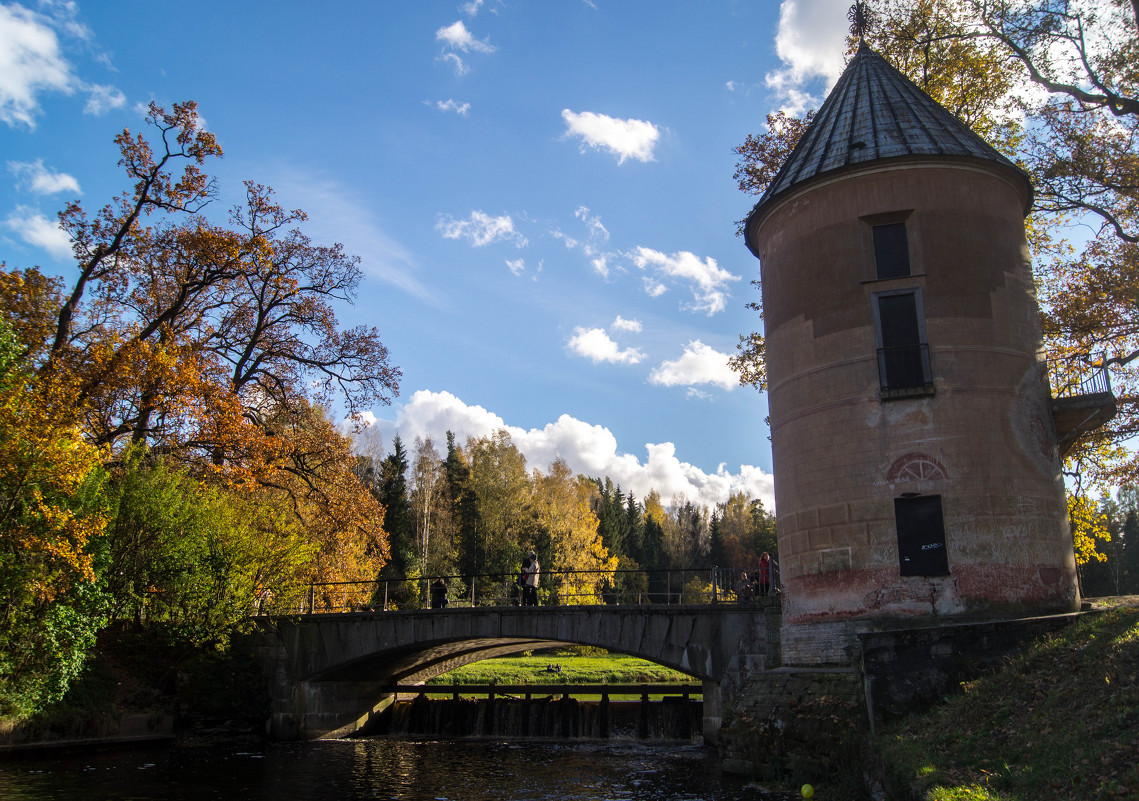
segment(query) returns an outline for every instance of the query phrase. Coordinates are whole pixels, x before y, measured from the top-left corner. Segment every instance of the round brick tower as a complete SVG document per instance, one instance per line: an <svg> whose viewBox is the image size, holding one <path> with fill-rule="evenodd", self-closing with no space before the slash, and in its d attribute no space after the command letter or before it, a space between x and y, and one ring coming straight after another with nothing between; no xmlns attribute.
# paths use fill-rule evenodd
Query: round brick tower
<svg viewBox="0 0 1139 801"><path fill-rule="evenodd" d="M862 44L799 144L746 220L747 245L760 260L784 623L789 624L927 617L989 618L1074 610L1079 602L1071 540L1024 223L1033 195L1027 176L867 47Z"/></svg>

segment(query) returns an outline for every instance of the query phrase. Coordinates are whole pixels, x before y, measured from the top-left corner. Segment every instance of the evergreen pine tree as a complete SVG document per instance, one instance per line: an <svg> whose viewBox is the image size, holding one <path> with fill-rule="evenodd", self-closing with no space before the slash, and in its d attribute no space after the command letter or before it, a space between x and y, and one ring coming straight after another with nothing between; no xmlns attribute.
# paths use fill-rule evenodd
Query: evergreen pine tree
<svg viewBox="0 0 1139 801"><path fill-rule="evenodd" d="M1139 594L1139 515L1135 509L1130 509L1127 514L1122 530L1122 564L1120 594L1133 595Z"/></svg>

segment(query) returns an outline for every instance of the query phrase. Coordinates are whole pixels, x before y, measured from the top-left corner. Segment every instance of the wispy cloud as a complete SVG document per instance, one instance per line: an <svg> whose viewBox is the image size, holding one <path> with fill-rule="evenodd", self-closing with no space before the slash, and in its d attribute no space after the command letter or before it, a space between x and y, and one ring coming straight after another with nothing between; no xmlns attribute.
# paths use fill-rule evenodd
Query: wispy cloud
<svg viewBox="0 0 1139 801"><path fill-rule="evenodd" d="M610 277L610 259L613 254L604 252L603 248L608 242L610 234L597 215L593 215L587 207L579 206L574 213L575 218L583 223L586 229L583 239L568 235L559 229L555 229L550 232L552 236L562 241L568 249L579 249L589 260L593 270L604 278Z"/></svg>
<svg viewBox="0 0 1139 801"><path fill-rule="evenodd" d="M470 69L465 63L462 58L455 53L451 52L443 54L440 58L451 66L457 77L462 77L468 73Z"/></svg>
<svg viewBox="0 0 1139 801"><path fill-rule="evenodd" d="M619 164L631 158L643 162L653 161L655 147L660 137L660 130L650 122L633 119L624 120L588 111L579 113L564 108L561 115L567 127L566 136L580 137L582 143L581 148L584 152L586 147L608 151L617 156Z"/></svg>
<svg viewBox="0 0 1139 801"><path fill-rule="evenodd" d="M618 344L610 338L606 331L600 328L590 328L576 327L568 343L568 348L572 354L589 359L595 363L638 364L644 357L644 353L634 347L622 350Z"/></svg>
<svg viewBox="0 0 1139 801"><path fill-rule="evenodd" d="M12 231L25 242L35 247L41 248L57 259L66 259L72 255L70 237L60 228L57 220L47 218L37 210L22 205L16 207L3 222L3 226Z"/></svg>
<svg viewBox="0 0 1139 801"><path fill-rule="evenodd" d="M76 178L66 173L55 172L45 166L41 158L33 162L7 162L8 169L17 177L17 185L36 194L49 195L67 192L75 194L81 194L80 186Z"/></svg>
<svg viewBox="0 0 1139 801"><path fill-rule="evenodd" d="M339 180L303 171L287 170L272 179L272 183L280 197L304 208L309 218L306 229L315 240L326 243L341 242L348 253L360 256L362 269L369 277L400 288L425 301L436 302L436 296L418 279L419 266L413 254L399 241L385 231L381 223L368 212L369 204L349 186Z"/></svg>
<svg viewBox="0 0 1139 801"><path fill-rule="evenodd" d="M663 386L687 386L710 385L727 390L731 390L738 386L738 375L728 366L728 355L715 350L698 340L693 340L686 345L683 354L675 360L663 362L651 371L649 378L651 383Z"/></svg>
<svg viewBox="0 0 1139 801"><path fill-rule="evenodd" d="M444 112L453 112L461 116L467 116L470 109L470 104L465 102L460 103L452 99L444 101L426 101L428 105L432 106L438 110Z"/></svg>
<svg viewBox="0 0 1139 801"><path fill-rule="evenodd" d="M466 239L472 246L479 247L500 241L513 242L518 248L525 247L528 243L527 238L515 229L513 220L509 215L491 216L480 210L472 211L466 220L456 219L448 215L440 215L435 227L446 239Z"/></svg>
<svg viewBox="0 0 1139 801"><path fill-rule="evenodd" d="M101 116L111 110L123 107L126 103L126 97L122 92L113 86L99 85L89 85L84 88L90 94L84 109L85 113L97 116Z"/></svg>
<svg viewBox="0 0 1139 801"><path fill-rule="evenodd" d="M487 41L475 39L462 20L459 20L449 26L440 27L436 32L436 40L442 42L447 48L464 52L492 53L498 49Z"/></svg>
<svg viewBox="0 0 1139 801"><path fill-rule="evenodd" d="M443 61L451 66L457 77L461 77L469 73L470 68L459 53L467 54L472 53L490 54L498 49L487 41L476 39L467 28L461 19L448 26L440 27L436 32L436 40L443 44L444 52L440 57ZM477 12L477 3L473 9Z"/></svg>
<svg viewBox="0 0 1139 801"><path fill-rule="evenodd" d="M629 255L637 267L648 272L645 278L645 291L655 298L667 291L667 282L688 284L694 299L688 308L697 311L705 311L709 316L724 310L726 306L728 283L740 280L740 276L734 275L719 267L712 257L702 260L691 252L683 251L668 255L646 247L638 247Z"/></svg>
<svg viewBox="0 0 1139 801"><path fill-rule="evenodd" d="M397 433L407 443L419 437L443 441L447 431L453 432L460 444L468 437L487 436L505 428L532 468L544 470L557 458L564 459L573 472L593 476L608 476L625 490L642 498L655 489L665 501L682 495L694 503L711 506L727 500L731 492L745 492L749 497L761 499L768 509L774 509L773 476L752 465L740 465L737 472L729 472L723 464L712 474L680 459L672 442L645 443L645 460L620 450L616 438L608 428L583 421L565 414L541 428L526 429L509 425L498 415L480 406L470 406L451 393L421 390L414 393L398 411L395 420L380 419L375 423L385 441L391 441Z"/></svg>

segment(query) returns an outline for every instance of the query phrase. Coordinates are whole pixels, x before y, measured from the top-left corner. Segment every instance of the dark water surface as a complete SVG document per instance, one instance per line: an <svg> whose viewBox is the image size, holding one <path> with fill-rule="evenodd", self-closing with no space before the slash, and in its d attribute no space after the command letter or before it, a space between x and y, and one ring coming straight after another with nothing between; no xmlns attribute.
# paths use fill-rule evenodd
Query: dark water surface
<svg viewBox="0 0 1139 801"><path fill-rule="evenodd" d="M467 740L450 742L367 739L302 743L184 744L135 749L0 757L0 798L4 801L78 800L87 801L185 801L205 799L263 799L275 801L355 801L359 799L398 799L402 801L501 801L591 799L602 801L726 801L767 798L739 777L722 774L715 751L696 745Z"/></svg>

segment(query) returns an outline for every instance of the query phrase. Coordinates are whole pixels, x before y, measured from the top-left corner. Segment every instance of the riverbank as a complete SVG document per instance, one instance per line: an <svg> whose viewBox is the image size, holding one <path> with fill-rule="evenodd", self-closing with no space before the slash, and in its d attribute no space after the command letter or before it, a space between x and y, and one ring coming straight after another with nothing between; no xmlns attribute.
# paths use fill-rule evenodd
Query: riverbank
<svg viewBox="0 0 1139 801"><path fill-rule="evenodd" d="M1139 607L1139 598L1092 600L1092 611L1068 628L1025 646L998 670L962 685L963 693L924 713L885 724L875 736L874 770L881 778L885 796L893 801L1109 801L1139 799Z"/></svg>

